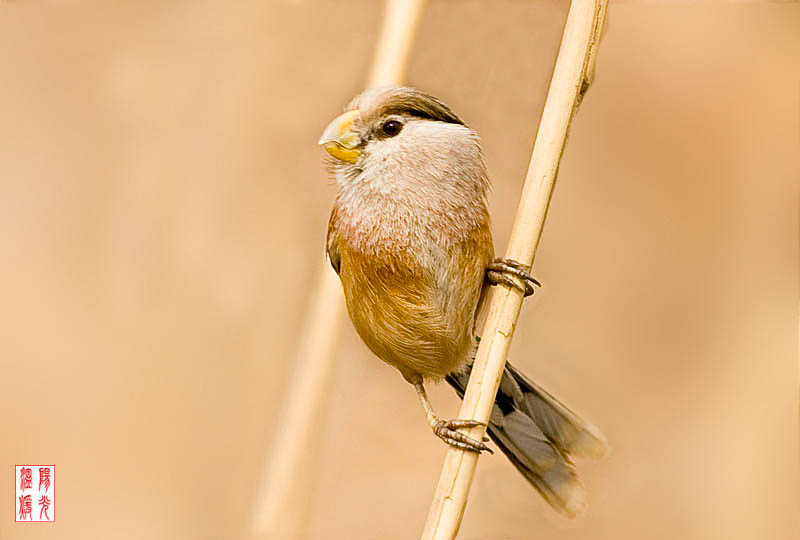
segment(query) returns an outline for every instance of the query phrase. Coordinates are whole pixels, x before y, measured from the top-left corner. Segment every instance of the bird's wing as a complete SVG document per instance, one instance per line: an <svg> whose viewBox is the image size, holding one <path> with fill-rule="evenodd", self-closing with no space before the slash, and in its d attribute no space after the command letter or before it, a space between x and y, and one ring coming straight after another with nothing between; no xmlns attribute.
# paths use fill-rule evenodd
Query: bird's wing
<svg viewBox="0 0 800 540"><path fill-rule="evenodd" d="M473 230L466 241L456 245L449 253L448 269L445 275L447 278L443 285L456 307L455 309L466 317L458 323L470 328L470 335L474 335L475 326L483 295L486 268L493 258L493 247L491 233L487 216L486 220Z"/></svg>
<svg viewBox="0 0 800 540"><path fill-rule="evenodd" d="M338 243L338 237L335 224L336 220L336 208L334 205L329 221L326 243L326 252L332 267L337 274L340 274L341 258Z"/></svg>

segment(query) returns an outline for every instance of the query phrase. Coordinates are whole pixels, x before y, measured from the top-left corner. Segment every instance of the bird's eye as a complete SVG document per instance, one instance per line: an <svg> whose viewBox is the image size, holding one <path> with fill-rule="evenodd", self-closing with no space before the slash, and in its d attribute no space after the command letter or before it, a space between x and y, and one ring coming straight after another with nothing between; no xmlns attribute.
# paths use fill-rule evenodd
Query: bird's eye
<svg viewBox="0 0 800 540"><path fill-rule="evenodd" d="M403 125L401 122L394 120L388 120L381 126L381 130L384 135L389 137L393 137L400 133L402 129Z"/></svg>

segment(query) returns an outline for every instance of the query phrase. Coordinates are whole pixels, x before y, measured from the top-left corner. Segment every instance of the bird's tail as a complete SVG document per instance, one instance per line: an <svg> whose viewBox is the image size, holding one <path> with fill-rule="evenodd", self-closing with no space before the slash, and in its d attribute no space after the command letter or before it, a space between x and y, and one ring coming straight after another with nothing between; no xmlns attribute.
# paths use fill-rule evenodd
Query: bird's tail
<svg viewBox="0 0 800 540"><path fill-rule="evenodd" d="M607 441L597 428L579 417L556 399L508 363L502 377L487 430L490 437L523 475L556 510L570 517L581 514L586 505L586 493L573 464L572 457L602 458L608 451ZM447 375L446 380L463 397L472 367L472 362L460 373Z"/></svg>

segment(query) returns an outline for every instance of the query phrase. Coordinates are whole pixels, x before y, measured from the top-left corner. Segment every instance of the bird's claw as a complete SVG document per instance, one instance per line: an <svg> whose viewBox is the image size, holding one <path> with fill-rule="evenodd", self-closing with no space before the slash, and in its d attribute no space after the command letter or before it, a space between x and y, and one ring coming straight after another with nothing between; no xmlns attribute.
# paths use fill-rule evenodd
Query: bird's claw
<svg viewBox="0 0 800 540"><path fill-rule="evenodd" d="M503 284L519 291L523 293L525 297L532 295L535 292L534 285L541 287L541 283L529 274L530 267L511 259L496 259L487 266L487 280L494 285Z"/></svg>
<svg viewBox="0 0 800 540"><path fill-rule="evenodd" d="M462 433L456 430L463 428L471 428L481 426L485 426L487 424L473 420L454 419L456 420L440 420L435 423L433 427L434 434L450 445L460 449L479 453L483 451L493 454L493 452L489 446ZM487 441L490 440L484 436L482 440Z"/></svg>

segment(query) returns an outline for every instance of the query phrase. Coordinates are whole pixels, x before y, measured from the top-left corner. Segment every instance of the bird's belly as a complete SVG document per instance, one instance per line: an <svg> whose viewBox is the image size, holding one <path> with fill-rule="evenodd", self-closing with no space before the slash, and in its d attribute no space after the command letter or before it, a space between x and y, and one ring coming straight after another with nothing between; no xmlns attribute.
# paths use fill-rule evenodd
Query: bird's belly
<svg viewBox="0 0 800 540"><path fill-rule="evenodd" d="M419 378L440 378L460 367L466 360L471 346L470 325L472 313L457 313L438 302L433 283L420 271L408 265L394 264L384 267L365 261L353 261L343 256L341 275L348 311L356 331L373 353L400 371L406 379L412 381Z"/></svg>

